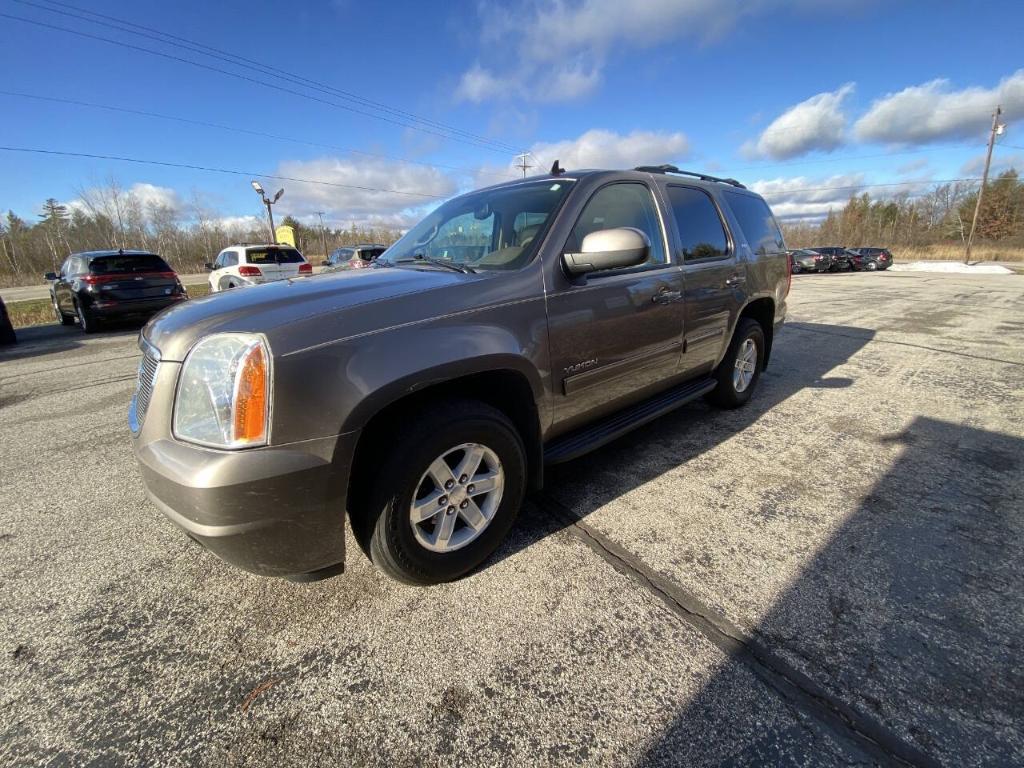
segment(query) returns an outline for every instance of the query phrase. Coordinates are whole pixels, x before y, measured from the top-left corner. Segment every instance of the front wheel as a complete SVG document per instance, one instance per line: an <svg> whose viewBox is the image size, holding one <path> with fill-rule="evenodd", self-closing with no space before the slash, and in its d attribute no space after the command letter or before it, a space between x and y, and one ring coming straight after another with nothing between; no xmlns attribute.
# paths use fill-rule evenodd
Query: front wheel
<svg viewBox="0 0 1024 768"><path fill-rule="evenodd" d="M526 486L526 458L521 439L509 419L499 410L478 401L447 401L428 406L425 413L406 428L376 469L363 509L352 509L353 530L359 543L376 567L392 578L407 583L425 585L455 580L475 568L498 548L518 514Z"/></svg>
<svg viewBox="0 0 1024 768"><path fill-rule="evenodd" d="M873 262L869 262L865 265L865 269L868 271L876 271L878 268L877 263Z"/></svg>
<svg viewBox="0 0 1024 768"><path fill-rule="evenodd" d="M735 408L743 405L749 400L758 381L763 365L765 345L764 333L760 324L749 318L742 318L738 324L725 356L715 372L716 386L707 397L710 402L724 408Z"/></svg>
<svg viewBox="0 0 1024 768"><path fill-rule="evenodd" d="M56 297L52 301L55 317L60 324L64 326L69 326L75 323L74 317L69 317L60 309Z"/></svg>

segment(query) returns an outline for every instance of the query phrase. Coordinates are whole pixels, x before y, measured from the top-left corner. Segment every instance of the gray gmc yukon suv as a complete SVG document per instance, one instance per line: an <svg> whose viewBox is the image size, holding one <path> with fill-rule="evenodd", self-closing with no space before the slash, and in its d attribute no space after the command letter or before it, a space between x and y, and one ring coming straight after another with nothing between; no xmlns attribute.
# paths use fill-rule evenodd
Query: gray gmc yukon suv
<svg viewBox="0 0 1024 768"><path fill-rule="evenodd" d="M764 200L736 182L661 166L624 171L563 171L555 165L550 174L475 191L444 203L366 269L295 279L189 301L155 317L140 334L143 357L128 417L138 463L152 502L187 534L230 563L255 573L304 580L335 574L343 568L345 511L360 546L383 572L406 582L424 584L456 579L482 563L506 535L528 490L541 488L546 464L570 460L701 395L724 407L742 406L751 396L785 314L791 274L781 232Z"/></svg>

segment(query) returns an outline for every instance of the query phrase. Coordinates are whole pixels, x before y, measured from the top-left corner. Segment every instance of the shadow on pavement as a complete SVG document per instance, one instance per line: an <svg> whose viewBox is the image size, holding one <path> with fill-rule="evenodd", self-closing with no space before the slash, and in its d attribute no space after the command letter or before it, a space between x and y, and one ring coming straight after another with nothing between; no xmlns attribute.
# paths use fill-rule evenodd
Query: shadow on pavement
<svg viewBox="0 0 1024 768"><path fill-rule="evenodd" d="M1024 666L1020 662L1024 632L1024 504L1024 440L920 416L902 433L878 439L880 445L899 445L901 455L841 527L755 625L752 637L888 738L928 765L1024 764ZM544 495L557 496L561 485L588 488L583 508L574 502L574 513L582 519L609 502L720 445L801 390L850 387L852 380L828 375L871 341L873 330L809 323L791 323L779 334L772 362L752 402L738 411L720 412L698 403L690 405L579 460L550 470ZM717 764L744 765L830 761L822 751L822 732L852 758L874 762L878 755L865 756L843 730L830 730L801 712L789 732L767 727L754 697L744 695L749 676L738 661L724 666L644 753L641 765ZM565 525L545 520L538 526L521 525L503 555L511 554Z"/></svg>
<svg viewBox="0 0 1024 768"><path fill-rule="evenodd" d="M84 346L87 339L101 339L105 337L129 334L137 334L146 321L127 321L109 322L93 335L85 335L77 325L65 326L55 323L20 328L16 329L17 344L6 346L0 346L0 366L4 362L70 351Z"/></svg>
<svg viewBox="0 0 1024 768"><path fill-rule="evenodd" d="M858 508L758 623L755 637L852 707L940 765L1022 765L1024 759L1024 667L1020 662L1024 633L1024 555L1022 489L1022 439L919 416L904 432L880 440L901 446L903 454L866 497ZM719 739L748 729L759 715L742 704L724 709L721 702L737 698L730 672L724 670L706 685L639 762L643 765L671 765L698 737L707 738L708 713L714 713ZM753 743L747 754L731 755L730 764L773 761L774 745Z"/></svg>

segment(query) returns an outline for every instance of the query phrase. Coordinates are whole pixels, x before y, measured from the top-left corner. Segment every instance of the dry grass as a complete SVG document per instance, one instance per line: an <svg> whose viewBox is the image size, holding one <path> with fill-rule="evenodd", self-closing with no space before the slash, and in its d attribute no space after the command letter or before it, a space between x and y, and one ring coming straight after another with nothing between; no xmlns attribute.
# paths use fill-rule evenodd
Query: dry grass
<svg viewBox="0 0 1024 768"><path fill-rule="evenodd" d="M49 299L39 299L35 300L21 301L5 304L14 329L56 322L53 309Z"/></svg>
<svg viewBox="0 0 1024 768"><path fill-rule="evenodd" d="M891 248L896 260L902 262L936 260L944 260L961 261L964 256L964 249L961 245L945 244L928 246L903 246ZM1001 246L985 244L973 246L972 251L972 262L980 261L1024 262L1024 247L1018 246Z"/></svg>

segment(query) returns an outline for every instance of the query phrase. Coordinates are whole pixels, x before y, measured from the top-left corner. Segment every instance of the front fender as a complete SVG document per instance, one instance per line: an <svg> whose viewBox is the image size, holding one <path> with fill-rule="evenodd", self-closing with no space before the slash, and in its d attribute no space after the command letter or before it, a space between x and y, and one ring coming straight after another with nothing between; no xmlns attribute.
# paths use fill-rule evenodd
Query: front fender
<svg viewBox="0 0 1024 768"><path fill-rule="evenodd" d="M544 315L519 323L493 324L463 320L413 325L292 354L275 361L272 442L279 443L329 436L359 430L381 409L407 395L450 380L479 373L503 370L519 372L528 382L539 412L543 413L543 371L547 354Z"/></svg>

